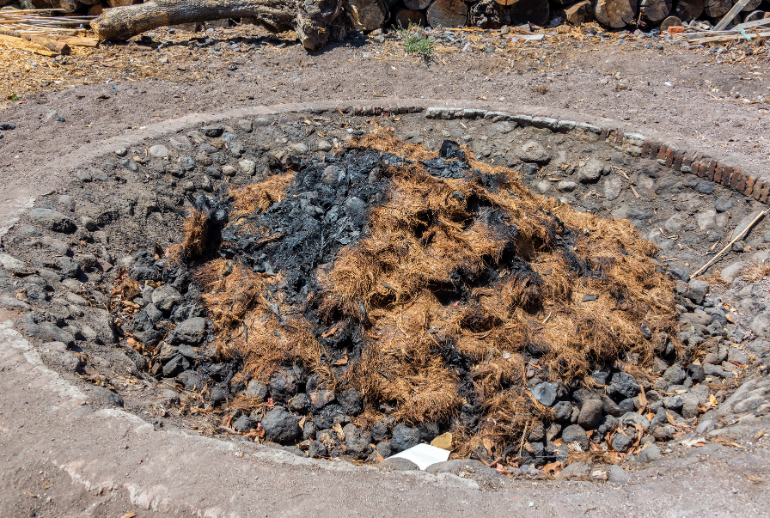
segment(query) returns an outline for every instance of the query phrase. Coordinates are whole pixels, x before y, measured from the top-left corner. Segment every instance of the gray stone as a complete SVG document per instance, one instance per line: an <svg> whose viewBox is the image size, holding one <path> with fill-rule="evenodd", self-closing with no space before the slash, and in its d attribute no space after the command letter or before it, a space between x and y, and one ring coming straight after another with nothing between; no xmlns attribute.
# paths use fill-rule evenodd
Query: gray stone
<svg viewBox="0 0 770 518"><path fill-rule="evenodd" d="M598 399L588 399L583 404L580 410L577 423L580 426L585 429L594 429L601 423L603 416L603 402Z"/></svg>
<svg viewBox="0 0 770 518"><path fill-rule="evenodd" d="M266 118L257 118L253 120L255 128L256 127L264 127L270 125L270 121Z"/></svg>
<svg viewBox="0 0 770 518"><path fill-rule="evenodd" d="M27 311L29 311L32 309L30 305L9 295L5 294L0 294L0 304L8 309Z"/></svg>
<svg viewBox="0 0 770 518"><path fill-rule="evenodd" d="M283 402L287 402L297 393L299 380L293 369L282 369L272 374L268 383L268 387L271 397L276 401Z"/></svg>
<svg viewBox="0 0 770 518"><path fill-rule="evenodd" d="M27 333L37 339L47 342L62 342L69 346L73 344L75 339L72 334L58 327L54 324L50 322L42 322L38 324L28 324L27 329Z"/></svg>
<svg viewBox="0 0 770 518"><path fill-rule="evenodd" d="M727 283L731 283L738 278L741 273L748 265L747 263L742 261L738 261L722 269L720 273L720 277Z"/></svg>
<svg viewBox="0 0 770 518"><path fill-rule="evenodd" d="M115 330L113 317L108 311L98 308L91 308L86 310L86 320L88 324L96 333L96 341L106 345L113 345L116 341Z"/></svg>
<svg viewBox="0 0 770 518"><path fill-rule="evenodd" d="M268 393L268 389L266 385L262 383L257 380L251 380L248 384L246 390L246 396L250 398L254 398L260 401L264 401L267 397Z"/></svg>
<svg viewBox="0 0 770 518"><path fill-rule="evenodd" d="M246 415L243 415L237 419L233 423L233 429L238 432L248 432L253 427L252 421L250 417Z"/></svg>
<svg viewBox="0 0 770 518"><path fill-rule="evenodd" d="M415 446L420 443L421 435L418 429L409 427L403 424L397 424L394 430L391 441L391 447L393 452L398 453L407 449Z"/></svg>
<svg viewBox="0 0 770 518"><path fill-rule="evenodd" d="M613 201L619 197L622 191L623 184L622 179L616 176L612 176L604 182L604 194L608 201Z"/></svg>
<svg viewBox="0 0 770 518"><path fill-rule="evenodd" d="M573 410L572 405L566 401L562 401L557 403L553 406L554 416L557 421L562 422L566 422L570 421L572 414Z"/></svg>
<svg viewBox="0 0 770 518"><path fill-rule="evenodd" d="M155 289L152 294L152 302L158 309L167 313L170 312L174 305L181 303L183 299L182 295L173 287L169 285L164 285Z"/></svg>
<svg viewBox="0 0 770 518"><path fill-rule="evenodd" d="M575 424L566 427L562 433L562 438L565 444L578 443L583 451L588 451L589 445L589 440L585 430L580 426Z"/></svg>
<svg viewBox="0 0 770 518"><path fill-rule="evenodd" d="M563 180L557 183L557 189L562 192L571 192L575 190L578 186L578 184L571 181Z"/></svg>
<svg viewBox="0 0 770 518"><path fill-rule="evenodd" d="M625 425L631 425L638 424L646 430L649 429L651 424L649 420L640 414L633 412L628 412L620 418L620 422Z"/></svg>
<svg viewBox="0 0 770 518"><path fill-rule="evenodd" d="M710 364L706 364L702 367L704 367L704 372L706 376L715 376L723 378L733 378L733 373L725 371L721 366Z"/></svg>
<svg viewBox="0 0 770 518"><path fill-rule="evenodd" d="M239 167L242 172L249 175L253 175L256 170L256 163L250 160L244 159L239 161Z"/></svg>
<svg viewBox="0 0 770 518"><path fill-rule="evenodd" d="M530 389L533 395L537 401L545 406L549 407L553 405L555 401L557 393L557 389L555 385L549 382L544 382L535 386Z"/></svg>
<svg viewBox="0 0 770 518"><path fill-rule="evenodd" d="M578 169L578 180L582 183L595 183L605 174L609 173L610 167L607 163L592 158Z"/></svg>
<svg viewBox="0 0 770 518"><path fill-rule="evenodd" d="M224 126L216 124L218 125L206 126L200 128L200 132L204 135L208 137L214 138L218 137L222 135L224 131Z"/></svg>
<svg viewBox="0 0 770 518"><path fill-rule="evenodd" d="M149 155L155 158L165 159L169 157L168 149L163 145L155 145L149 148Z"/></svg>
<svg viewBox="0 0 770 518"><path fill-rule="evenodd" d="M713 193L716 185L712 182L703 180L705 181L700 181L696 184L695 189L698 193L702 194L709 195Z"/></svg>
<svg viewBox="0 0 770 518"><path fill-rule="evenodd" d="M614 483L623 485L627 484L629 480L629 476L627 472L620 466L616 465L611 465L609 468L609 472L608 481Z"/></svg>
<svg viewBox="0 0 770 518"><path fill-rule="evenodd" d="M238 120L237 124L240 129L245 132L248 133L252 132L253 128L253 121L246 119L240 119L242 120Z"/></svg>
<svg viewBox="0 0 770 518"><path fill-rule="evenodd" d="M727 360L730 362L733 362L741 364L747 364L749 360L748 355L745 351L737 348L729 348Z"/></svg>
<svg viewBox="0 0 770 518"><path fill-rule="evenodd" d="M265 431L265 439L276 442L285 442L299 438L302 434L302 430L299 425L300 418L291 414L282 407L278 407L268 413L261 421L262 426Z"/></svg>
<svg viewBox="0 0 770 518"><path fill-rule="evenodd" d="M354 388L349 388L340 394L337 398L338 403L340 404L345 412L350 415L357 415L363 410L363 403L359 392Z"/></svg>
<svg viewBox="0 0 770 518"><path fill-rule="evenodd" d="M634 377L624 372L618 372L613 375L610 384L608 388L608 392L611 396L616 395L624 396L626 398L634 398L640 391L640 387Z"/></svg>
<svg viewBox="0 0 770 518"><path fill-rule="evenodd" d="M203 341L206 335L206 330L207 322L205 318L201 317L194 317L184 321L177 326L168 338L169 343L175 344L182 343L186 343L196 345Z"/></svg>
<svg viewBox="0 0 770 518"><path fill-rule="evenodd" d="M67 372L74 373L81 367L81 362L75 355L68 351L57 349L50 350L46 350L41 353L41 356L46 363L50 366L57 367Z"/></svg>
<svg viewBox="0 0 770 518"><path fill-rule="evenodd" d="M696 214L695 218L698 226L701 231L706 231L711 230L716 228L716 211L713 209L706 209Z"/></svg>
<svg viewBox="0 0 770 518"><path fill-rule="evenodd" d="M65 233L73 233L77 228L74 222L69 218L63 214L55 210L40 208L34 208L28 213L31 220L48 229L56 232Z"/></svg>
<svg viewBox="0 0 770 518"><path fill-rule="evenodd" d="M664 373L662 377L671 385L677 385L682 383L686 377L685 371L678 365L673 366L668 368Z"/></svg>
<svg viewBox="0 0 770 518"><path fill-rule="evenodd" d="M551 158L550 152L542 145L534 140L530 140L525 143L519 148L518 157L523 161L544 164L549 162Z"/></svg>
<svg viewBox="0 0 770 518"><path fill-rule="evenodd" d="M4 253L0 253L0 266L12 273L22 274L29 273L32 269L22 261L8 254Z"/></svg>
<svg viewBox="0 0 770 518"><path fill-rule="evenodd" d="M288 404L289 408L294 411L300 414L305 414L310 410L311 406L309 397L304 393L299 393L290 400Z"/></svg>
<svg viewBox="0 0 770 518"><path fill-rule="evenodd" d="M371 431L373 440L377 441L381 441L389 434L389 430L386 424L382 421L378 421L372 426Z"/></svg>
<svg viewBox="0 0 770 518"><path fill-rule="evenodd" d="M90 401L98 406L122 407L124 406L124 402L121 396L106 388L92 385Z"/></svg>
<svg viewBox="0 0 770 518"><path fill-rule="evenodd" d="M660 448L654 444L650 444L642 450L637 459L640 463L644 464L652 462L657 460L661 458Z"/></svg>
<svg viewBox="0 0 770 518"><path fill-rule="evenodd" d="M327 457L328 453L326 446L322 443L318 441L312 441L308 447L307 455L311 458L316 458Z"/></svg>
<svg viewBox="0 0 770 518"><path fill-rule="evenodd" d="M672 410L679 411L683 407L684 403L684 399L678 395L668 396L663 399L663 403L664 407Z"/></svg>
<svg viewBox="0 0 770 518"><path fill-rule="evenodd" d="M363 458L373 451L370 445L372 441L372 437L370 433L350 423L343 428L343 432L345 436L345 440L346 452L356 457Z"/></svg>
<svg viewBox="0 0 770 518"><path fill-rule="evenodd" d="M718 213L722 213L728 211L733 205L732 201L723 197L719 197L715 202L715 209Z"/></svg>
<svg viewBox="0 0 770 518"><path fill-rule="evenodd" d="M631 439L625 435L621 433L615 433L612 438L611 443L612 448L616 451L621 453L625 453L633 443Z"/></svg>

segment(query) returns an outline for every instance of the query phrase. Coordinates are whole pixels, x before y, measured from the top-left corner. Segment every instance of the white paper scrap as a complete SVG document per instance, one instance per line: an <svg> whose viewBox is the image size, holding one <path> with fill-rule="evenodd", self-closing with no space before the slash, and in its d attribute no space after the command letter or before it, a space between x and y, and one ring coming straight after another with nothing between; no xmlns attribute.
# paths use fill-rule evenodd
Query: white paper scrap
<svg viewBox="0 0 770 518"><path fill-rule="evenodd" d="M422 470L436 463L448 461L450 451L424 444L420 444L416 446L403 451L387 458L404 458L414 463Z"/></svg>

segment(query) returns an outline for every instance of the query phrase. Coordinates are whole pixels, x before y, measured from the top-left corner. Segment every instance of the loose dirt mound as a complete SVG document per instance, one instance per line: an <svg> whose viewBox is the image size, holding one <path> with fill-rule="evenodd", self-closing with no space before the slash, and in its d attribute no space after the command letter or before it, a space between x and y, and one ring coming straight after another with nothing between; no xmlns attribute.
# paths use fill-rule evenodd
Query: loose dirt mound
<svg viewBox="0 0 770 518"><path fill-rule="evenodd" d="M179 257L191 267L204 288L202 298L213 323L218 352L245 366L235 377L274 384L275 376L309 393L309 405L289 405L322 429L346 422L348 415L365 430L388 416L398 422L454 432L456 453L466 456L483 444L489 453L504 457L506 452L521 450L523 431L554 420L553 410L541 404L530 389L533 380L548 381L564 393L594 386L593 371L624 371L642 377L651 369L656 342L672 340L676 323L674 286L652 259L656 246L640 238L630 222L603 220L533 194L520 184L516 172L492 168L469 157L455 144L446 141L439 154L401 143L381 130L358 140L327 163L275 164L275 174L259 184L222 193L213 201L199 200L199 211L190 217ZM242 395L235 404L243 409L256 402ZM351 393L361 393L364 405L350 404ZM341 404L330 404L335 393Z"/></svg>

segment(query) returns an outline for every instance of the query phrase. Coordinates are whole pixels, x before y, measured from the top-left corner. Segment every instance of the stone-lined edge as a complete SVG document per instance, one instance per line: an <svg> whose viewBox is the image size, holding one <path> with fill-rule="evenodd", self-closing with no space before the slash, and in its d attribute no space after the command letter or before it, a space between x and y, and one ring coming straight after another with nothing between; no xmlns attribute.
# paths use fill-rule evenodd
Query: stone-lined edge
<svg viewBox="0 0 770 518"><path fill-rule="evenodd" d="M599 126L592 124L541 116L535 116L472 108L423 107L415 104L400 104L393 106L360 105L335 108L333 111L359 116L385 116L401 114L425 112L425 118L446 120L457 119L483 119L491 122L508 121L522 127L529 126L548 129L555 133L570 133L579 138L594 142L603 141L615 149L633 157L655 159L660 165L714 182L763 203L767 203L770 195L770 181L754 177L709 155L696 151L681 149L674 145L649 138L639 133L627 133L624 129ZM320 114L329 110L320 108L308 110L312 113Z"/></svg>

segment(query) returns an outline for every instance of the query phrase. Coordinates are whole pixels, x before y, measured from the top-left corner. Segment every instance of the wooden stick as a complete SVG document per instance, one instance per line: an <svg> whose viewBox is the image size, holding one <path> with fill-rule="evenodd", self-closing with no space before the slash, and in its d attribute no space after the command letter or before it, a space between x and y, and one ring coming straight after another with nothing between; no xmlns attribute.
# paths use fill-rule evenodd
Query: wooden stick
<svg viewBox="0 0 770 518"><path fill-rule="evenodd" d="M45 36L30 35L13 31L4 30L0 29L0 34L8 37L17 38L40 45L51 51L64 55L70 54L71 50L68 44L63 42L44 37Z"/></svg>
<svg viewBox="0 0 770 518"><path fill-rule="evenodd" d="M712 30L719 31L723 29L734 19L735 15L743 9L747 5L750 0L739 0L733 6L724 16L720 21Z"/></svg>
<svg viewBox="0 0 770 518"><path fill-rule="evenodd" d="M732 240L716 255L707 263L693 274L691 277L694 278L698 276L702 273L709 267L736 242L744 236L748 230L750 230L762 217L766 215L769 209L758 214L756 218L742 231Z"/></svg>

